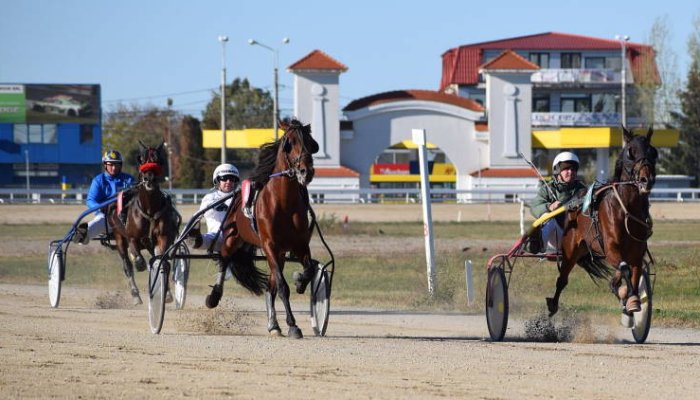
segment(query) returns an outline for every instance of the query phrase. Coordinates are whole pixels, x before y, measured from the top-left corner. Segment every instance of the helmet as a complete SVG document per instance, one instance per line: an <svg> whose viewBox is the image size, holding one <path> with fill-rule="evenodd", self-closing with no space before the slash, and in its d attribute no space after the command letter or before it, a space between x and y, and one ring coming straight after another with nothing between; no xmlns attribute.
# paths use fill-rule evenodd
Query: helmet
<svg viewBox="0 0 700 400"><path fill-rule="evenodd" d="M104 153L104 154L102 158L102 162L105 163L109 162L116 163L121 163L124 161L120 152L115 150L109 150Z"/></svg>
<svg viewBox="0 0 700 400"><path fill-rule="evenodd" d="M235 166L231 164L226 163L220 165L215 169L213 173L213 177L212 177L214 185L218 184L218 180L222 177L228 175L233 175L240 179L239 171Z"/></svg>
<svg viewBox="0 0 700 400"><path fill-rule="evenodd" d="M566 151L558 154L555 158L552 165L552 169L555 175L560 173L559 164L565 162L570 163L574 163L578 169L578 167L580 164L579 158L575 154L571 152Z"/></svg>

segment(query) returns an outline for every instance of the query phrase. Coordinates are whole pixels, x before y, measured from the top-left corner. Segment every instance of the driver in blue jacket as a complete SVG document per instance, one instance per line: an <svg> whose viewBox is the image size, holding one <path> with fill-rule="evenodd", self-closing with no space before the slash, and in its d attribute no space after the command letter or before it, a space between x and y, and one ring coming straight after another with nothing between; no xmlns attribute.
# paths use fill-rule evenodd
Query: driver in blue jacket
<svg viewBox="0 0 700 400"><path fill-rule="evenodd" d="M115 150L110 150L105 152L102 158L104 172L94 177L91 183L86 202L88 208L93 208L106 201L120 191L126 190L135 183L134 177L126 173L122 172L123 159L121 153ZM106 233L109 228L102 210L96 210L94 219L87 223L83 223L79 225L73 238L73 242L78 242L82 244L88 244L91 238L95 238Z"/></svg>

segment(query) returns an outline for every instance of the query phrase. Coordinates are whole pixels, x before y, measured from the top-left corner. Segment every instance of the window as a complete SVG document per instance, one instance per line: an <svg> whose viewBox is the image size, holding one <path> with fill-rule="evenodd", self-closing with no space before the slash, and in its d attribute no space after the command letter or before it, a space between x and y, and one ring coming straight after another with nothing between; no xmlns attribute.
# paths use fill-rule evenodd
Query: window
<svg viewBox="0 0 700 400"><path fill-rule="evenodd" d="M28 127L27 125L15 124L14 126L13 137L14 143L19 144L27 144L28 142Z"/></svg>
<svg viewBox="0 0 700 400"><path fill-rule="evenodd" d="M539 67L544 68L549 68L549 53L529 53L529 61L538 65Z"/></svg>
<svg viewBox="0 0 700 400"><path fill-rule="evenodd" d="M80 125L80 144L91 143L93 142L93 125Z"/></svg>
<svg viewBox="0 0 700 400"><path fill-rule="evenodd" d="M561 53L561 69L581 69L581 53Z"/></svg>
<svg viewBox="0 0 700 400"><path fill-rule="evenodd" d="M621 57L607 57L605 62L605 66L606 68L619 71L621 68Z"/></svg>
<svg viewBox="0 0 700 400"><path fill-rule="evenodd" d="M549 95L533 95L532 112L550 112L550 100Z"/></svg>
<svg viewBox="0 0 700 400"><path fill-rule="evenodd" d="M616 112L615 107L616 95L610 94L595 94L591 95L593 112L600 113L612 113Z"/></svg>
<svg viewBox="0 0 700 400"><path fill-rule="evenodd" d="M49 144L55 144L58 142L57 133L57 126L54 124L43 125L43 139L42 143Z"/></svg>
<svg viewBox="0 0 700 400"><path fill-rule="evenodd" d="M561 112L591 112L591 101L590 96L581 94L579 95L574 95L562 96L561 101Z"/></svg>
<svg viewBox="0 0 700 400"><path fill-rule="evenodd" d="M585 67L589 69L601 69L605 68L605 57L590 57L585 59Z"/></svg>

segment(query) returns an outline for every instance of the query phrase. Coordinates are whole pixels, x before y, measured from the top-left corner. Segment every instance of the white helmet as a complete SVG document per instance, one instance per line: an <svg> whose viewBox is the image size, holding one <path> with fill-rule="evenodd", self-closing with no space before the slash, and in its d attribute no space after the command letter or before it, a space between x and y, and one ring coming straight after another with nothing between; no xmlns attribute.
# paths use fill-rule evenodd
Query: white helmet
<svg viewBox="0 0 700 400"><path fill-rule="evenodd" d="M218 179L224 176L229 175L233 175L237 178L240 179L239 171L235 166L231 164L225 163L217 166L213 173L213 181L214 185L218 185Z"/></svg>
<svg viewBox="0 0 700 400"><path fill-rule="evenodd" d="M580 164L579 158L575 154L571 152L566 151L558 154L555 158L552 164L552 169L555 174L559 174L559 164L563 162L572 162L576 164L577 168Z"/></svg>

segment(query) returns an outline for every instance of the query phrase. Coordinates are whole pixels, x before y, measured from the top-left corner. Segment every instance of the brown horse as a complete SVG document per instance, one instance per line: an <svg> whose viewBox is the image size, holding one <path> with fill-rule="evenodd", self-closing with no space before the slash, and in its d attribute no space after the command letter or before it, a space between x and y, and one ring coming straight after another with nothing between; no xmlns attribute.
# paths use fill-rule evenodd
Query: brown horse
<svg viewBox="0 0 700 400"><path fill-rule="evenodd" d="M129 285L134 305L143 303L133 276L134 265L138 271L146 270L146 262L140 252L145 249L150 253L151 257L162 254L174 241L177 234L180 218L171 201L170 197L160 190L159 182L165 157L162 143L158 148L149 147L140 142L142 150L138 158L139 166L139 182L136 186L125 193L122 202L128 210L125 224L118 216L119 210L115 209L110 212L108 218L109 222L114 228L114 235L116 246L122 260L125 273L129 279Z"/></svg>
<svg viewBox="0 0 700 400"><path fill-rule="evenodd" d="M224 274L222 269L229 267L236 278L243 286L259 295L266 286L266 300L268 319L268 330L271 335L281 335L281 330L277 321L275 307L275 298L279 294L285 308L289 337L300 338L304 336L297 326L289 301L290 293L283 271L287 253L291 253L292 258L302 263L305 271L295 277L298 293L303 293L314 273L309 245L312 231L309 216L309 200L306 186L313 180L314 172L312 155L318 151L318 143L311 137L310 125L303 125L297 120L281 123L284 134L280 139L261 148L258 163L252 179L261 187L255 205L255 220L251 221L243 213L241 196L237 197L222 227L224 243L221 249L220 275L207 300L207 305L212 308L217 305L223 291ZM253 261L255 248L260 248L264 254L270 270L270 274L265 283L265 275L255 268Z"/></svg>
<svg viewBox="0 0 700 400"><path fill-rule="evenodd" d="M648 251L647 240L652 234L649 210L649 195L655 182L656 171L655 166L658 155L657 151L651 144L652 128L644 135L635 136L632 132L623 127L624 145L617 159L613 180L596 190L592 197L594 206L589 210L573 209L567 212L561 246L562 258L554 296L546 299L550 317L557 312L561 293L568 283L568 276L576 262L583 267L593 279L612 277L610 285L624 307L623 312L628 314L640 310L640 300L638 290L645 255ZM612 266L617 270L612 275Z"/></svg>

